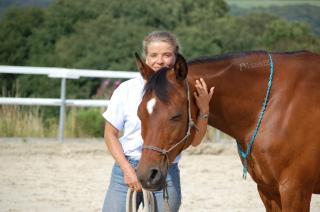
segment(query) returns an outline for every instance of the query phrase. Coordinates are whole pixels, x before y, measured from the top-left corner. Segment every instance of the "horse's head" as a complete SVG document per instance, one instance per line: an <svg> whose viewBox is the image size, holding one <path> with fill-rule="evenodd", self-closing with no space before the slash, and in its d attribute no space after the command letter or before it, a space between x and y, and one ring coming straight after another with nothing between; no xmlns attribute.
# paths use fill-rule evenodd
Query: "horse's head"
<svg viewBox="0 0 320 212"><path fill-rule="evenodd" d="M141 121L141 131L144 144L140 161L138 166L137 173L139 179L145 189L154 190L159 190L164 186L167 173L168 165L174 161L176 157L181 151L189 146L192 139L189 137L192 126L191 116L194 121L195 107L193 99L190 99L192 91L190 89L186 77L188 72L186 60L179 54L175 64L172 68L162 68L155 72L149 67L137 56L137 65L141 74L147 82L146 83L143 97L138 109L138 115Z"/></svg>

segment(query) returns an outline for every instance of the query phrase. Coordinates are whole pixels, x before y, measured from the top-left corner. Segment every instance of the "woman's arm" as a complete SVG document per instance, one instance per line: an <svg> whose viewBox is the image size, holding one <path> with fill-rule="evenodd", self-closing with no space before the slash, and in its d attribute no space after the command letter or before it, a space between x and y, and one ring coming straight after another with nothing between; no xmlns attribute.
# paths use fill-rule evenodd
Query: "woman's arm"
<svg viewBox="0 0 320 212"><path fill-rule="evenodd" d="M129 188L139 191L141 190L141 185L138 180L136 173L134 169L125 157L122 147L119 140L118 141L119 134L119 130L113 126L113 125L108 122L106 122L104 134L104 140L107 147L116 162L120 167L124 174L124 179Z"/></svg>
<svg viewBox="0 0 320 212"><path fill-rule="evenodd" d="M196 103L199 109L199 116L197 117L196 124L198 128L196 131L194 138L191 144L192 146L196 146L200 144L206 132L208 123L209 108L209 104L212 97L214 91L214 87L211 87L209 92L207 86L203 78L198 79L200 80L196 80L195 86L196 90L196 92L194 92L194 96L196 100Z"/></svg>

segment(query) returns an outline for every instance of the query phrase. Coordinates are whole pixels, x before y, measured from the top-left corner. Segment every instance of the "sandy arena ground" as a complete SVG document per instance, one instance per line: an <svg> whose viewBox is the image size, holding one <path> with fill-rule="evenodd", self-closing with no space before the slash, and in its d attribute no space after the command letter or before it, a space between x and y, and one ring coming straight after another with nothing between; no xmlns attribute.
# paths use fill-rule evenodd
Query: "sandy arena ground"
<svg viewBox="0 0 320 212"><path fill-rule="evenodd" d="M0 143L0 212L33 211L62 211L71 212L82 211L89 212L100 211L109 179L113 160L111 156L106 153L104 143L96 140L67 140L63 145L54 140L26 139L9 139L1 138ZM181 212L200 211L229 212L254 212L265 211L259 197L255 184L249 176L246 181L242 179L242 167L234 144L211 145L205 143L195 150L190 150L184 154L180 164L182 183L182 192L183 196ZM313 195L311 212L320 212L320 195ZM190 154L193 152L214 153L216 154Z"/></svg>

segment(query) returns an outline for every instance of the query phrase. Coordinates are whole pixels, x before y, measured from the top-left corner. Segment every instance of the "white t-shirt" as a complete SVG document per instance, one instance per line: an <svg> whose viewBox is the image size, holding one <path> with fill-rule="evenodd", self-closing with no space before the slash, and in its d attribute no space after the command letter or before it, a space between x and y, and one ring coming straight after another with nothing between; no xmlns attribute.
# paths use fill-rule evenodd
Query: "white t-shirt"
<svg viewBox="0 0 320 212"><path fill-rule="evenodd" d="M123 130L123 136L119 140L122 146L125 155L133 158L139 160L141 156L143 141L141 134L141 124L140 120L137 115L138 107L142 99L143 94L143 90L145 83L143 78L139 75L138 77L128 80L120 84L118 88L114 92L109 102L107 110L103 113L103 117L111 124L120 131ZM178 162L181 156L179 154L174 162Z"/></svg>

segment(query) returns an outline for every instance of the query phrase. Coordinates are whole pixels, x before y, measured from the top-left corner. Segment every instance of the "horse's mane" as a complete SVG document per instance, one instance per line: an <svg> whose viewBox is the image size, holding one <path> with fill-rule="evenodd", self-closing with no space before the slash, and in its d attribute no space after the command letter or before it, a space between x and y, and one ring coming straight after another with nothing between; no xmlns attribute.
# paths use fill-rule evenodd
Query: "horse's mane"
<svg viewBox="0 0 320 212"><path fill-rule="evenodd" d="M200 63L213 62L213 61L229 59L235 58L248 56L254 54L265 54L269 53L266 51L259 50L255 51L246 51L233 53L229 53L220 55L216 55L206 56L201 57L192 59L188 61L188 64L196 64ZM300 51L281 52L269 52L272 54L276 53L287 54L291 54L307 52L308 51L302 50Z"/></svg>
<svg viewBox="0 0 320 212"><path fill-rule="evenodd" d="M150 93L153 91L154 91L156 96L162 101L164 102L168 102L169 98L168 93L169 93L170 85L166 77L166 74L169 69L170 68L164 67L157 71L156 71L146 83L144 89L144 93L145 95Z"/></svg>
<svg viewBox="0 0 320 212"><path fill-rule="evenodd" d="M192 64L203 63L220 60L230 59L234 58L247 56L251 54L262 53L266 54L266 51L249 51L247 52L230 53L219 55L215 55L205 56L197 58L192 59L188 61L188 64Z"/></svg>

